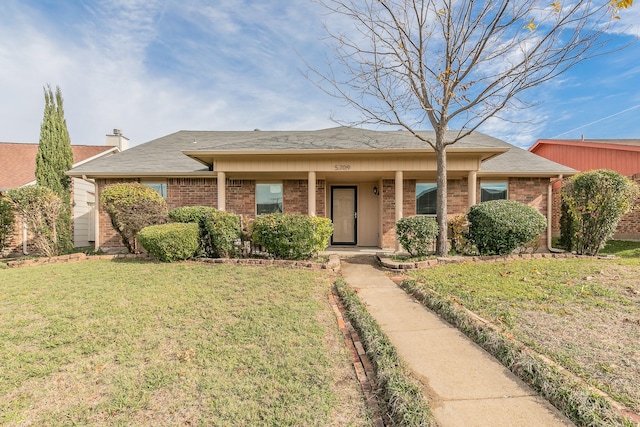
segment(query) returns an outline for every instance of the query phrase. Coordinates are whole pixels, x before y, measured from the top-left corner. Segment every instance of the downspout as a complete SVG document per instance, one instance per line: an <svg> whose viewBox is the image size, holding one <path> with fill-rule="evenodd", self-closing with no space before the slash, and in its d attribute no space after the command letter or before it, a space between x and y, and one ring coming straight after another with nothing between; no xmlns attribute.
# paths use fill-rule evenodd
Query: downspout
<svg viewBox="0 0 640 427"><path fill-rule="evenodd" d="M553 208L552 204L553 198L552 188L555 183L563 179L563 175L561 173L556 180L551 181L548 185L547 194L547 248L550 252L554 252L556 253L565 252L561 249L553 248L552 243L552 231L553 221L552 214Z"/></svg>

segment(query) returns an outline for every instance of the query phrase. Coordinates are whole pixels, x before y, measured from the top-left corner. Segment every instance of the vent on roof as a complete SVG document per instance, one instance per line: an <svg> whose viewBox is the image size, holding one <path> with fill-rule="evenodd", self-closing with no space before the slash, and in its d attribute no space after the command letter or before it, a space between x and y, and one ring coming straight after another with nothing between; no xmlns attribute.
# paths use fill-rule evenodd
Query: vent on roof
<svg viewBox="0 0 640 427"><path fill-rule="evenodd" d="M256 132L261 131L259 128L255 128L254 131Z"/></svg>

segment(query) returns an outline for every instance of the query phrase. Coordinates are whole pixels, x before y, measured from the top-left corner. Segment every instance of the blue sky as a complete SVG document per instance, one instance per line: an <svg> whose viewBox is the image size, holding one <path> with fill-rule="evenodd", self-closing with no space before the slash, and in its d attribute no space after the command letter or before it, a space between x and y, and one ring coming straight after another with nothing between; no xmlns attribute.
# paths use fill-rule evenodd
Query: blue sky
<svg viewBox="0 0 640 427"><path fill-rule="evenodd" d="M306 63L322 69L328 52L323 40L323 10L311 0L67 0L1 0L0 8L0 142L37 142L42 115L44 84L60 85L65 99L65 115L73 144L104 144L104 136L117 127L136 145L179 130L310 130L337 126L331 117L347 121L356 117L357 113L342 106L340 100L328 96L305 78ZM640 42L621 51L587 61L535 92L536 107L517 113L516 120L533 122L525 125L494 120L482 128L485 133L526 148L540 138L640 138ZM622 13L620 43L626 43L640 36L640 4Z"/></svg>

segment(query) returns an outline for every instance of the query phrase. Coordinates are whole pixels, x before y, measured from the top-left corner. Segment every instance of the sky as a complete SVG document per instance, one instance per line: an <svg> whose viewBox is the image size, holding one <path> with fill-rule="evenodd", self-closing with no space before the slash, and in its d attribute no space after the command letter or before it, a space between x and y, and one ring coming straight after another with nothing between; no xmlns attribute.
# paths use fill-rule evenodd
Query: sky
<svg viewBox="0 0 640 427"><path fill-rule="evenodd" d="M44 104L43 86L60 87L63 93L65 114L72 144L102 145L113 129L121 129L133 146L181 130L316 130L355 120L359 114L327 94L304 77L310 66L322 70L329 54L323 22L332 19L315 1L304 0L0 0L0 142L38 142ZM640 41L617 52L586 61L535 91L536 107L513 113L512 121L491 120L479 130L525 149L541 138L640 138ZM626 44L640 36L640 5L622 12L613 47Z"/></svg>

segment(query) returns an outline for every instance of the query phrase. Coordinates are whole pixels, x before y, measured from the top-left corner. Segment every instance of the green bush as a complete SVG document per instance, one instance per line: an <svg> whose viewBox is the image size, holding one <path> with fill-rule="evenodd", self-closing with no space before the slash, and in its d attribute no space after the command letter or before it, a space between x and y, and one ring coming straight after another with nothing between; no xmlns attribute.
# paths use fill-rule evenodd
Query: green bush
<svg viewBox="0 0 640 427"><path fill-rule="evenodd" d="M153 225L144 228L138 234L138 239L143 248L151 255L161 261L169 262L193 258L198 252L200 247L199 234L199 225L194 223L170 223L168 224Z"/></svg>
<svg viewBox="0 0 640 427"><path fill-rule="evenodd" d="M236 242L240 241L241 235L240 221L238 216L234 214L218 210L214 210L204 214L200 219L199 225L204 252L206 257L231 257L236 255Z"/></svg>
<svg viewBox="0 0 640 427"><path fill-rule="evenodd" d="M14 230L14 221L15 217L11 203L9 200L4 198L0 194L0 255L4 249L9 242L13 234Z"/></svg>
<svg viewBox="0 0 640 427"><path fill-rule="evenodd" d="M179 207L169 211L168 215L170 220L174 222L183 223L200 223L201 219L205 216L217 211L217 209L213 207L203 206L187 206L183 207Z"/></svg>
<svg viewBox="0 0 640 427"><path fill-rule="evenodd" d="M111 184L105 187L101 194L101 201L106 211L109 215L114 228L121 235L122 241L131 253L139 253L136 239L138 232L147 226L161 224L167 222L167 209L166 202L159 193L147 186L135 182Z"/></svg>
<svg viewBox="0 0 640 427"><path fill-rule="evenodd" d="M269 254L279 259L308 259L316 256L318 252L323 250L328 246L329 240L333 232L333 226L330 219L305 215L295 215L275 213L260 216L254 221L252 237L253 242L264 247Z"/></svg>
<svg viewBox="0 0 640 427"><path fill-rule="evenodd" d="M396 234L401 245L413 256L426 256L433 248L434 242L438 235L438 226L435 218L424 216L415 216L399 219L396 223Z"/></svg>
<svg viewBox="0 0 640 427"><path fill-rule="evenodd" d="M562 191L562 199L566 207L566 217L562 231L564 234L562 240L569 250L574 250L579 254L596 255L615 231L619 220L623 215L629 212L636 206L639 193L638 187L634 182L614 171L608 170L595 170L578 174L564 183Z"/></svg>
<svg viewBox="0 0 640 427"><path fill-rule="evenodd" d="M31 185L14 189L8 191L8 195L11 200L14 209L17 214L23 217L27 224L28 229L32 233L34 237L33 241L36 248L41 254L49 257L59 255L61 250L58 244L57 231L56 224L62 208L63 204L61 200L51 189L37 185Z"/></svg>
<svg viewBox="0 0 640 427"><path fill-rule="evenodd" d="M515 249L522 247L539 236L546 227L546 218L535 209L525 204L509 200L495 200L478 204L471 207L467 216L469 223L469 238L475 245L481 255L504 255L512 253Z"/></svg>

